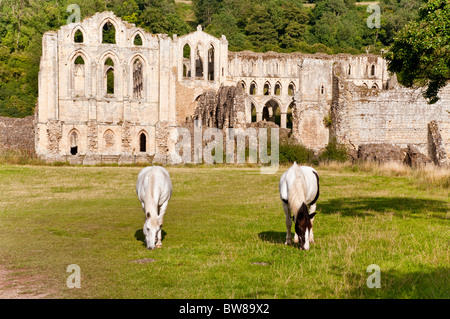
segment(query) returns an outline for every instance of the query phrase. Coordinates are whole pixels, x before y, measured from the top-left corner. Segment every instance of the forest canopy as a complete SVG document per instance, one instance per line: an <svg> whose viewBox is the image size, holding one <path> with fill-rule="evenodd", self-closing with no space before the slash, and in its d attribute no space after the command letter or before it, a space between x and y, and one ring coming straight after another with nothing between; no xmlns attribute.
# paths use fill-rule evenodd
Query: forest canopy
<svg viewBox="0 0 450 319"><path fill-rule="evenodd" d="M195 30L197 25L201 24L206 32L218 37L223 34L228 38L230 51L252 50L259 52L273 51L280 52L300 52L309 53L322 52L330 54L341 53L359 54L368 52L379 54L380 50L388 47L393 43L395 34L404 28L407 23L418 18L419 8L427 1L421 0L378 0L381 11L381 28L368 28L367 20L371 14L367 9L367 4L358 5L358 0L317 0L313 1L293 0L199 0L185 1L161 0L0 0L0 116L22 117L33 114L38 94L38 77L42 35L45 31L56 30L65 24L71 12L67 12L67 7L71 4L78 4L81 10L81 19L102 11L112 11L126 21L133 23L151 33L162 33L183 35Z"/></svg>

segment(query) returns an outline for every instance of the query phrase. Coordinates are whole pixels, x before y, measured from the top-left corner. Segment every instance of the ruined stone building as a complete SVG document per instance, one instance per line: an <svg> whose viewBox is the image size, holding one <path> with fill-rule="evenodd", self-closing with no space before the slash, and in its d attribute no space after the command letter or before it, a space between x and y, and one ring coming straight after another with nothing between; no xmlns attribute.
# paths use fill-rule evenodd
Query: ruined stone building
<svg viewBox="0 0 450 319"><path fill-rule="evenodd" d="M244 126L255 121L274 121L282 128L292 129L292 134L299 142L317 151L326 146L331 136L355 149L361 144L374 143L390 143L404 147L410 143L426 154L429 150L429 123L435 120L447 155L450 149L450 124L449 117L450 89L445 87L439 103L430 107L422 97L421 92L401 87L388 75L385 59L375 55L283 54L279 53L229 52L225 35L219 39L203 32L200 25L196 31L186 35L170 37L164 34L150 34L132 24L123 21L111 12L101 12L81 22L68 24L55 31L46 32L43 37L43 50L40 65L38 106L36 110L35 137L36 154L49 161L66 160L77 163L89 164L103 162L131 163L152 158L159 162L166 162L177 140L177 128L193 118L201 118L206 125L232 127ZM231 111L221 118L211 110L211 103L226 104Z"/></svg>

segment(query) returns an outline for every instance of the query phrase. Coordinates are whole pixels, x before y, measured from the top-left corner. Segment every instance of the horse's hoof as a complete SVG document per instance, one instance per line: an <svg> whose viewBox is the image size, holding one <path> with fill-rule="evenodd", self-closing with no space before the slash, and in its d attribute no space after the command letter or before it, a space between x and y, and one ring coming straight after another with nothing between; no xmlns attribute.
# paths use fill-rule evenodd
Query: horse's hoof
<svg viewBox="0 0 450 319"><path fill-rule="evenodd" d="M158 244L157 246L156 244L156 248L162 248L163 247L162 244Z"/></svg>

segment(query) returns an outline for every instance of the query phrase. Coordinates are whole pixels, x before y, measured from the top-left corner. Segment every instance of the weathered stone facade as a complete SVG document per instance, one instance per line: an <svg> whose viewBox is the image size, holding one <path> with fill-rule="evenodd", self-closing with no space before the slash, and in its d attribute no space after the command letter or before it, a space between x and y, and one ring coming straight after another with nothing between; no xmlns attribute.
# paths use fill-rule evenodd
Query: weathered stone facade
<svg viewBox="0 0 450 319"><path fill-rule="evenodd" d="M10 150L25 152L30 153L34 153L35 146L34 133L34 117L30 116L23 118L15 118L1 117L0 115L0 151L9 149Z"/></svg>
<svg viewBox="0 0 450 319"><path fill-rule="evenodd" d="M353 56L344 54L330 56L324 54L229 52L225 35L218 39L202 31L201 25L195 32L180 37L161 34L149 34L109 12L101 12L83 21L63 26L57 31L46 32L43 37L43 49L39 77L39 100L36 117L36 154L49 161L66 160L91 164L103 160L124 163L147 161L167 162L177 142L177 128L194 118L201 118L206 124L221 128L242 126L259 121L274 121L282 128L291 128L294 139L317 151L326 146L331 135L356 150L359 145L373 143L390 143L404 147L410 144L427 154L429 150L428 123L436 121L441 135L444 158L449 152L450 123L448 109L450 93L448 88L444 89L442 101L434 106L427 105L420 92L400 87L387 73L386 62L380 56L366 55ZM84 42L76 43L76 32L83 34ZM331 125L324 124L324 117L329 117ZM113 38L104 35L114 29ZM139 34L141 41L135 41Z"/></svg>

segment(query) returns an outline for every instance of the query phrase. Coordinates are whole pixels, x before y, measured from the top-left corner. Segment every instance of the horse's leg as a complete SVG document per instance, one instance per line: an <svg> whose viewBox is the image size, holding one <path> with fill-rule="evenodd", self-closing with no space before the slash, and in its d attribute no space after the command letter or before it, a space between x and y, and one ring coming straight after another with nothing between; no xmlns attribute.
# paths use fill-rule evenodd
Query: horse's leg
<svg viewBox="0 0 450 319"><path fill-rule="evenodd" d="M313 224L314 216L311 220L311 224L310 237L310 243L314 244L313 226ZM315 212L316 208L316 204L314 204L310 206L309 214L311 214Z"/></svg>
<svg viewBox="0 0 450 319"><path fill-rule="evenodd" d="M289 205L283 202L283 208L285 213L286 221L286 227L287 231L286 240L285 244L287 245L292 244L291 232L292 222L291 215L289 209Z"/></svg>
<svg viewBox="0 0 450 319"><path fill-rule="evenodd" d="M166 201L160 208L159 212L160 220L160 228L158 232L157 233L158 241L157 239L156 247L161 248L162 246L162 241L161 243L162 237L162 232L163 218L168 205L168 201Z"/></svg>

